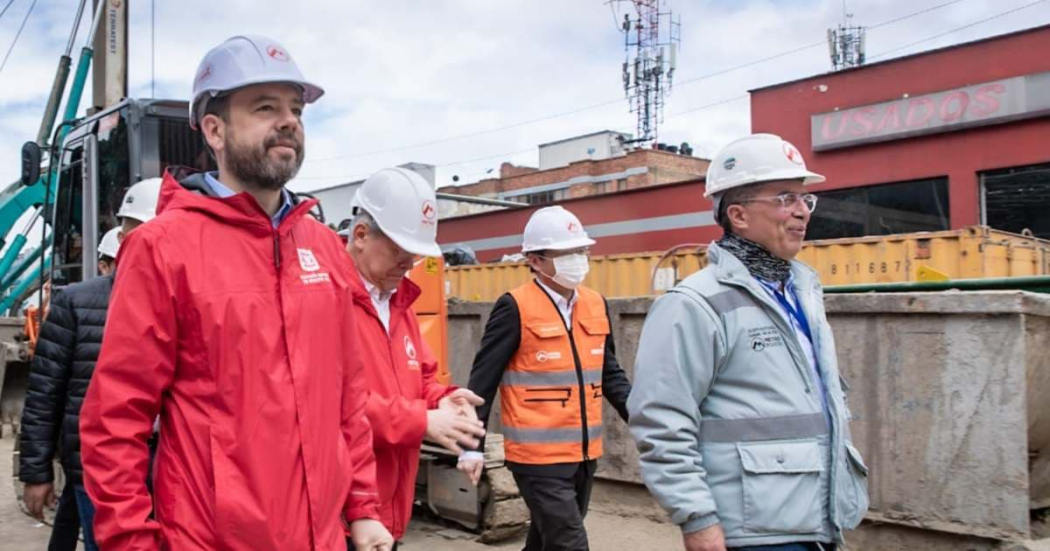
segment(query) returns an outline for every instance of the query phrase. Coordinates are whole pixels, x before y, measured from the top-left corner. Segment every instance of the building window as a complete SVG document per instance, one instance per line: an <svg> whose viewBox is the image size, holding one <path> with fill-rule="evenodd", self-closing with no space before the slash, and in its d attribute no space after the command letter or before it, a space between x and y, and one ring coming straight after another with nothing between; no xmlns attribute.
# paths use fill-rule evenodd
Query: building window
<svg viewBox="0 0 1050 551"><path fill-rule="evenodd" d="M536 205L548 204L565 199L567 195L567 189L563 189L551 190L533 193L521 196L518 200L524 200L527 204Z"/></svg>
<svg viewBox="0 0 1050 551"><path fill-rule="evenodd" d="M601 181L603 182L598 182L594 184L594 190L595 194L602 194L607 192L609 183L608 181Z"/></svg>
<svg viewBox="0 0 1050 551"><path fill-rule="evenodd" d="M931 179L863 187L817 193L819 200L808 227L806 238L810 240L884 235L925 231L942 231L950 228L949 212L948 183L946 178Z"/></svg>
<svg viewBox="0 0 1050 551"><path fill-rule="evenodd" d="M628 178L621 178L616 181L616 191L622 191L628 189Z"/></svg>
<svg viewBox="0 0 1050 551"><path fill-rule="evenodd" d="M983 202L982 217L985 224L994 228L1015 233L1021 233L1027 229L1039 238L1050 238L1050 216L1046 215L1050 207L1050 164L1012 168L984 173L980 175Z"/></svg>

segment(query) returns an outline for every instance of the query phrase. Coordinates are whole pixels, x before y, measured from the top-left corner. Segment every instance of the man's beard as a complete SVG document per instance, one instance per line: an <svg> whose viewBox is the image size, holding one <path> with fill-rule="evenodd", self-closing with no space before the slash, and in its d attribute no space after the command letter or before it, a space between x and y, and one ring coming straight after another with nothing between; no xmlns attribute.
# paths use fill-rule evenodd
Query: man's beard
<svg viewBox="0 0 1050 551"><path fill-rule="evenodd" d="M304 158L304 144L291 132L270 134L261 145L241 145L236 143L234 134L228 132L225 145L228 167L235 177L244 185L263 190L279 190L298 173ZM274 160L268 156L268 150L278 145L293 147L296 156L292 160L280 159Z"/></svg>

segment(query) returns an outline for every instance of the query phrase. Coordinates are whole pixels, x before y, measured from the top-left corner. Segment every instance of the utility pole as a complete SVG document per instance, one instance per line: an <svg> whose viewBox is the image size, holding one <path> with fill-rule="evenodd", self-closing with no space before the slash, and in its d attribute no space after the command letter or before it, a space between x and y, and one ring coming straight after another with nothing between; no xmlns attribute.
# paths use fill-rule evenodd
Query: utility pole
<svg viewBox="0 0 1050 551"><path fill-rule="evenodd" d="M94 113L118 103L128 96L128 0L106 0L95 5L95 10L101 9L105 10L101 22L101 26L94 41L93 87L92 106L88 113Z"/></svg>

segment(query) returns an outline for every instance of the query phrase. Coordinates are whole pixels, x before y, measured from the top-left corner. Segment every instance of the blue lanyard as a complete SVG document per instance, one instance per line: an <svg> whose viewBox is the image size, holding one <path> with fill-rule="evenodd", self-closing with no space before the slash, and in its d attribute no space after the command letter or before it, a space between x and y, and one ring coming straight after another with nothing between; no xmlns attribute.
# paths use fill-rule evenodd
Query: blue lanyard
<svg viewBox="0 0 1050 551"><path fill-rule="evenodd" d="M801 309L801 302L790 286L787 291L791 292L796 302L800 305L797 309L791 305L785 294L777 291L773 290L773 294L780 304L789 314L793 318L797 321L802 331L809 340L811 344L814 344L811 329L807 319Z"/></svg>

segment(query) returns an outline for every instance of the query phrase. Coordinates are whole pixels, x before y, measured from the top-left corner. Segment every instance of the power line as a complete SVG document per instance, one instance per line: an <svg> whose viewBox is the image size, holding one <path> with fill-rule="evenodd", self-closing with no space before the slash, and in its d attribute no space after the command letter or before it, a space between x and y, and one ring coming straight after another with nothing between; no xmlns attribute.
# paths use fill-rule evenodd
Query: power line
<svg viewBox="0 0 1050 551"><path fill-rule="evenodd" d="M37 0L33 0L33 1L22 22L17 32L13 41L4 58L2 63L0 63L0 74L6 65L8 60L16 45L37 2Z"/></svg>
<svg viewBox="0 0 1050 551"><path fill-rule="evenodd" d="M0 13L0 18L1 20L3 16L13 4L15 0L9 0L9 1Z"/></svg>
<svg viewBox="0 0 1050 551"><path fill-rule="evenodd" d="M444 168L499 158L506 158L522 154L534 152L535 146L530 148L507 152L470 159L435 165L438 168ZM669 114L667 118L674 117L699 111L716 107L744 99L750 97L746 94L707 104L676 113ZM348 177L322 176L316 176L298 177L297 180L342 180L350 182L365 178L369 175L367 174ZM625 132L629 129L619 129Z"/></svg>
<svg viewBox="0 0 1050 551"><path fill-rule="evenodd" d="M1028 4L1002 12L940 34L933 36L902 46L888 50L872 56L871 59L883 57L891 53L910 48L914 46L938 39L951 34L1000 18L1045 2L1048 0L1037 0Z"/></svg>
<svg viewBox="0 0 1050 551"><path fill-rule="evenodd" d="M464 134L449 136L413 144L317 159L310 159L305 162L317 163L358 158L419 148L500 132L568 116L616 104L623 103L621 98L600 103L525 121ZM826 42L823 40L742 64L727 68L679 82L677 86L684 86L764 63L820 46L826 46ZM930 7L873 25L871 29L883 27L965 1L966 0L950 0Z"/></svg>
<svg viewBox="0 0 1050 551"><path fill-rule="evenodd" d="M878 54L872 57L879 57L929 41L1000 18L1047 1L1048 0L1037 0L1026 5L1011 9L934 36ZM745 94L668 115L668 117L673 117L691 113L741 100L750 97ZM450 163L435 166L442 167L455 166L497 158L520 154L533 151L534 147L529 149L521 150ZM953 4L964 0L952 0L907 16L903 16L880 24L872 28L880 27L903 20L915 15L924 13ZM823 45L824 41L792 51L797 51L818 45ZM786 54L778 54L765 60L781 57ZM746 65L752 65L763 60L761 60ZM728 69L720 72L725 73Z"/></svg>

